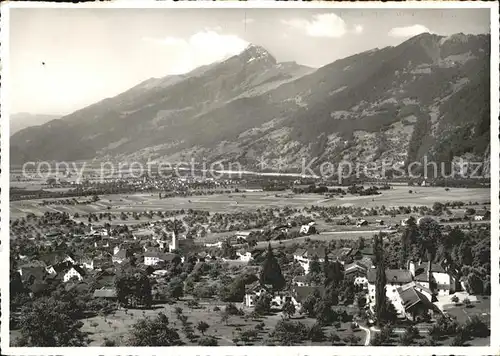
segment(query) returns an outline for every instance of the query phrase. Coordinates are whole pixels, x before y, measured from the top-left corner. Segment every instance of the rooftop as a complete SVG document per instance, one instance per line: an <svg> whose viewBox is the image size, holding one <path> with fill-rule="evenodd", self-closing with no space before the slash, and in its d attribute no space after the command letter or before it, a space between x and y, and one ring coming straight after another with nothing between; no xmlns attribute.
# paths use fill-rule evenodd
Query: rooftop
<svg viewBox="0 0 500 356"><path fill-rule="evenodd" d="M412 281L412 276L409 270L393 269L389 269L385 271L387 283L408 283ZM367 276L369 283L374 283L376 279L376 274L377 268L373 268L368 270Z"/></svg>

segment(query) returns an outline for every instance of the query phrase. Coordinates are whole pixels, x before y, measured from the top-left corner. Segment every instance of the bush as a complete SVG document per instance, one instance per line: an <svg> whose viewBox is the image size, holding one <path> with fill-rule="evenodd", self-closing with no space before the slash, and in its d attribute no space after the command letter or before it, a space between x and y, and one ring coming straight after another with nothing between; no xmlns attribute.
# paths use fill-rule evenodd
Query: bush
<svg viewBox="0 0 500 356"><path fill-rule="evenodd" d="M349 335L343 339L345 343L352 345L350 346L354 346L356 345L360 342L361 338L354 335L355 334L351 334Z"/></svg>
<svg viewBox="0 0 500 356"><path fill-rule="evenodd" d="M325 335L323 329L320 324L316 323L309 329L309 331L308 335L310 340L314 342L319 342L324 341L325 337Z"/></svg>
<svg viewBox="0 0 500 356"><path fill-rule="evenodd" d="M332 346L336 345L337 343L341 341L341 339L339 335L333 332L331 332L329 336L329 341L331 342Z"/></svg>
<svg viewBox="0 0 500 356"><path fill-rule="evenodd" d="M244 312L243 312L234 305L236 304L230 303L228 304L227 304L225 308L225 312L229 315L244 315Z"/></svg>
<svg viewBox="0 0 500 356"><path fill-rule="evenodd" d="M207 336L209 337L203 337L199 339L198 344L198 345L203 346L218 346L218 342L216 338L211 336Z"/></svg>
<svg viewBox="0 0 500 356"><path fill-rule="evenodd" d="M115 347L116 345L116 341L107 339L105 339L103 344L101 345L104 347Z"/></svg>
<svg viewBox="0 0 500 356"><path fill-rule="evenodd" d="M277 341L283 346L290 346L301 342L309 338L310 331L306 325L300 322L295 322L284 320L280 320L277 324L274 330L271 334L271 337Z"/></svg>
<svg viewBox="0 0 500 356"><path fill-rule="evenodd" d="M490 330L488 326L476 315L474 315L466 322L465 327L465 333L473 337L486 337L490 335Z"/></svg>

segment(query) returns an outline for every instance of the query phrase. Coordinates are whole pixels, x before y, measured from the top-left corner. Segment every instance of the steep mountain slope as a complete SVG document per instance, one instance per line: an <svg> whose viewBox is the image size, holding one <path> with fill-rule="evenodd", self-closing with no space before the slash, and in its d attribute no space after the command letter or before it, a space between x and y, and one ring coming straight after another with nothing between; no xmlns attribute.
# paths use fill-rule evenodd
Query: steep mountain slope
<svg viewBox="0 0 500 356"><path fill-rule="evenodd" d="M450 37L423 34L410 39L398 46L368 51L336 61L315 71L295 63L277 63L274 57L262 47L252 45L240 54L223 61L199 68L187 74L148 80L116 97L107 99L43 126L22 130L11 138L11 161L16 162L39 159L70 160L100 158L169 160L204 159L209 160L237 161L247 168L253 168L264 159L270 163L279 161L282 168L291 169L301 167L303 158L317 158L315 165L325 162L335 163L345 159L362 162L397 162L419 160L425 155L444 160L465 156L469 159L487 159L489 143L489 73L490 37L458 34Z"/></svg>
<svg viewBox="0 0 500 356"><path fill-rule="evenodd" d="M60 118L60 116L52 115L45 115L25 113L17 113L10 115L10 134L12 135L21 130L25 128L33 126L42 125L52 120Z"/></svg>

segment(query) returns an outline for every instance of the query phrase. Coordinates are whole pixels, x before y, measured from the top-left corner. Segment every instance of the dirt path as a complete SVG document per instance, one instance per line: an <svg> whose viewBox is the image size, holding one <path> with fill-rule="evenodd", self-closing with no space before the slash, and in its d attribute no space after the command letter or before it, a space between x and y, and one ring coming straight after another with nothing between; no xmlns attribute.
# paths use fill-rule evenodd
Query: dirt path
<svg viewBox="0 0 500 356"><path fill-rule="evenodd" d="M368 328L362 327L364 326L359 325L360 329L361 329L366 332L366 337L365 341L364 346L368 346L370 345L371 337L371 330Z"/></svg>

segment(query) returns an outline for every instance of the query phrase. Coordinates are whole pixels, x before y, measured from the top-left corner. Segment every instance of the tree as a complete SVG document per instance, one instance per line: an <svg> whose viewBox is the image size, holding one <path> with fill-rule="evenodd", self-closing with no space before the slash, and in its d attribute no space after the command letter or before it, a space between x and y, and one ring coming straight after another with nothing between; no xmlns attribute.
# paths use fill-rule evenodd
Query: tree
<svg viewBox="0 0 500 356"><path fill-rule="evenodd" d="M483 282L476 273L472 272L467 276L466 283L467 290L469 294L478 295L479 295L483 294L484 288Z"/></svg>
<svg viewBox="0 0 500 356"><path fill-rule="evenodd" d="M316 317L317 322L320 324L324 325L329 323L332 321L333 313L331 307L331 305L327 300L323 299L317 302L315 308L314 313Z"/></svg>
<svg viewBox="0 0 500 356"><path fill-rule="evenodd" d="M465 215L474 215L476 212L476 210L472 208L467 208L465 212Z"/></svg>
<svg viewBox="0 0 500 356"><path fill-rule="evenodd" d="M260 275L260 281L262 285L271 285L275 291L285 288L286 282L282 274L282 272L278 262L274 255L270 244L269 244L265 260L264 260L262 268Z"/></svg>
<svg viewBox="0 0 500 356"><path fill-rule="evenodd" d="M328 258L325 256L324 270L325 278L325 287L331 286L337 289L344 278L344 270L343 266L339 261L329 262Z"/></svg>
<svg viewBox="0 0 500 356"><path fill-rule="evenodd" d="M167 286L168 290L168 294L170 298L173 298L177 300L181 297L183 296L184 289L184 285L180 278L173 278L168 284Z"/></svg>
<svg viewBox="0 0 500 356"><path fill-rule="evenodd" d="M358 248L359 250L363 250L365 247L365 241L363 237L361 235L358 239Z"/></svg>
<svg viewBox="0 0 500 356"><path fill-rule="evenodd" d="M225 240L221 247L222 253L222 257L231 260L236 259L236 249L230 244L229 240Z"/></svg>
<svg viewBox="0 0 500 356"><path fill-rule="evenodd" d="M197 324L197 328L202 334L203 336L204 334L209 327L209 324L203 321L201 321Z"/></svg>
<svg viewBox="0 0 500 356"><path fill-rule="evenodd" d="M261 315L266 315L270 313L271 307L271 300L272 300L271 296L267 293L262 293L257 299L255 305L255 312Z"/></svg>
<svg viewBox="0 0 500 356"><path fill-rule="evenodd" d="M134 306L138 305L150 306L152 302L152 298L151 287L148 276L142 271L135 268L131 268L121 272L117 276L115 280L115 285L118 301L126 306L130 305Z"/></svg>
<svg viewBox="0 0 500 356"><path fill-rule="evenodd" d="M65 347L84 346L89 342L84 333L80 330L84 323L74 320L69 316L67 303L51 298L43 297L26 306L22 307L19 320L20 331L21 335L18 341L19 346L40 347Z"/></svg>
<svg viewBox="0 0 500 356"><path fill-rule="evenodd" d="M471 302L469 298L465 298L463 301L464 305L468 308L471 306Z"/></svg>
<svg viewBox="0 0 500 356"><path fill-rule="evenodd" d="M246 330L240 333L240 338L245 344L254 340L258 335L258 334L256 330L249 329L251 330Z"/></svg>
<svg viewBox="0 0 500 356"><path fill-rule="evenodd" d="M313 317L317 314L315 314L316 304L321 300L321 296L319 290L315 289L313 293L306 297L306 298L302 304L301 311L301 313L305 313L308 317Z"/></svg>
<svg viewBox="0 0 500 356"><path fill-rule="evenodd" d="M283 306L282 311L286 316L289 319L295 314L296 310L296 308L293 302L289 299L288 299Z"/></svg>
<svg viewBox="0 0 500 356"><path fill-rule="evenodd" d="M417 236L417 228L415 220L413 217L410 217L407 222L407 226L401 236L401 241L400 264L400 268L404 269L406 268L406 264L408 260L411 247L411 245L415 240Z"/></svg>
<svg viewBox="0 0 500 356"><path fill-rule="evenodd" d="M385 290L387 282L386 279L385 263L383 251L383 245L382 236L376 235L374 238L374 250L376 262L377 270L376 268L375 295L375 314L377 321L380 325L384 322L384 318L386 314L387 308L386 290Z"/></svg>
<svg viewBox="0 0 500 356"><path fill-rule="evenodd" d="M221 317L221 322L225 323L226 327L228 324L230 316L228 312L227 311L223 311L225 312L222 312Z"/></svg>
<svg viewBox="0 0 500 356"><path fill-rule="evenodd" d="M248 283L252 283L254 279L244 276L238 276L233 282L228 285L222 285L218 292L219 296L222 301L229 302L240 302L243 300L245 293L245 285ZM251 275L256 279L257 278L255 275Z"/></svg>
<svg viewBox="0 0 500 356"><path fill-rule="evenodd" d="M438 242L442 241L442 234L440 226L433 218L425 217L420 220L419 224L420 238L421 247L430 255L430 261L435 256L436 252L436 246Z"/></svg>
<svg viewBox="0 0 500 356"><path fill-rule="evenodd" d="M168 317L163 313L161 311L155 319L146 318L138 321L132 326L129 342L129 346L147 346L151 347L160 346L178 346L183 344L178 333L175 329L170 327Z"/></svg>
<svg viewBox="0 0 500 356"><path fill-rule="evenodd" d="M309 328L301 322L295 322L284 320L280 320L276 325L274 330L270 334L272 338L279 342L283 346L290 346L301 342L307 339L309 335Z"/></svg>
<svg viewBox="0 0 500 356"><path fill-rule="evenodd" d="M464 346L468 339L468 331L466 327L460 327L456 332L455 336L452 340L450 344L450 346Z"/></svg>
<svg viewBox="0 0 500 356"><path fill-rule="evenodd" d="M443 204L439 202L435 202L433 205L432 209L435 215L441 215L443 211L444 207L444 205Z"/></svg>
<svg viewBox="0 0 500 356"><path fill-rule="evenodd" d="M318 275L321 273L321 266L319 262L318 256L314 255L311 259L310 263L309 264L309 274Z"/></svg>

